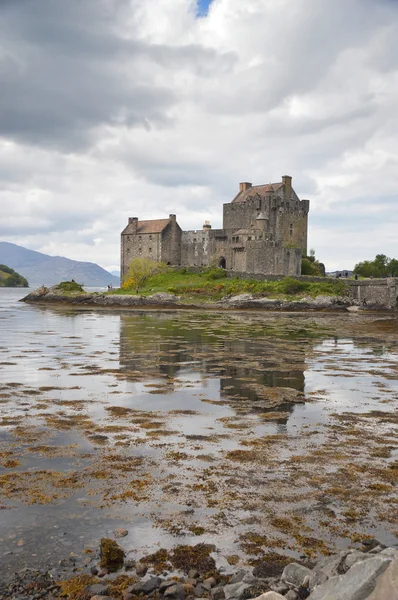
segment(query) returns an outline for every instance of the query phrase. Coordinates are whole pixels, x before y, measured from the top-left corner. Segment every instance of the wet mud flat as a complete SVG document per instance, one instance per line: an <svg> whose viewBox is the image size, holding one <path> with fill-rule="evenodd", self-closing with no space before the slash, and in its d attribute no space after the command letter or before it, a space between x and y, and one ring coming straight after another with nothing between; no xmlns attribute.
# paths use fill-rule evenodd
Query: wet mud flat
<svg viewBox="0 0 398 600"><path fill-rule="evenodd" d="M22 566L38 566L58 561L71 551L81 559L98 545L98 540L123 526L129 533L120 542L134 560L163 548L202 543L216 544L218 565L235 569L277 554L310 560L376 538L387 546L397 542L398 414L398 323L395 316L379 314L235 314L161 313L107 314L25 306L21 313L10 313L0 324L10 335L8 345L0 344L0 548L3 579Z"/></svg>

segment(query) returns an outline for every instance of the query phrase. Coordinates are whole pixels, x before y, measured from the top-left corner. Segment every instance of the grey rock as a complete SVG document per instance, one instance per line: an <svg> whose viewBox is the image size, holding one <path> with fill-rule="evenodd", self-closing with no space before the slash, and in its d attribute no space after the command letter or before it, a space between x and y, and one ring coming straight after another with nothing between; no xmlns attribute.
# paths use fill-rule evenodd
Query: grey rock
<svg viewBox="0 0 398 600"><path fill-rule="evenodd" d="M345 568L346 572L347 571L355 564L360 561L368 559L372 557L372 554L368 553L364 553L359 551L355 551L348 553L343 563L341 566Z"/></svg>
<svg viewBox="0 0 398 600"><path fill-rule="evenodd" d="M124 537L128 535L128 530L123 528L118 528L114 530L114 534L116 538L120 538Z"/></svg>
<svg viewBox="0 0 398 600"><path fill-rule="evenodd" d="M160 593L164 593L164 592L167 588L172 586L175 585L176 582L173 580L170 580L166 581L162 581L159 586L159 589Z"/></svg>
<svg viewBox="0 0 398 600"><path fill-rule="evenodd" d="M197 585L197 579L195 578L190 578L188 577L184 579L183 583L195 586Z"/></svg>
<svg viewBox="0 0 398 600"><path fill-rule="evenodd" d="M107 584L98 583L97 584L93 584L85 588L85 592L87 595L94 596L108 596L109 594L109 590Z"/></svg>
<svg viewBox="0 0 398 600"><path fill-rule="evenodd" d="M129 588L127 589L133 593L142 593L147 594L153 591L159 587L162 581L159 577L151 577L145 581L138 582Z"/></svg>
<svg viewBox="0 0 398 600"><path fill-rule="evenodd" d="M370 550L368 554L377 554L381 552L384 548L385 547L381 545L377 545L371 550Z"/></svg>
<svg viewBox="0 0 398 600"><path fill-rule="evenodd" d="M367 600L398 600L398 559L392 561L385 571L378 579L374 590Z"/></svg>
<svg viewBox="0 0 398 600"><path fill-rule="evenodd" d="M216 580L214 577L210 577L205 580L204 581L202 585L204 586L202 587L209 586L211 587L205 589L208 589L213 588L216 584Z"/></svg>
<svg viewBox="0 0 398 600"><path fill-rule="evenodd" d="M205 591L201 585L202 584L198 584L194 589L194 593L197 598L202 598L204 595Z"/></svg>
<svg viewBox="0 0 398 600"><path fill-rule="evenodd" d="M210 593L211 595L212 600L223 600L225 599L225 595L223 586L218 586L213 588L212 588Z"/></svg>
<svg viewBox="0 0 398 600"><path fill-rule="evenodd" d="M245 583L247 583L251 585L255 585L259 583L261 580L250 573L246 573L243 579L241 580Z"/></svg>
<svg viewBox="0 0 398 600"><path fill-rule="evenodd" d="M341 565L344 564L345 559L348 554L348 551L341 551L339 554L327 557L319 561L314 568L312 576L310 578L310 587L312 588L316 585L323 583L330 578L335 576L341 574Z"/></svg>
<svg viewBox="0 0 398 600"><path fill-rule="evenodd" d="M130 559L126 559L124 562L124 566L126 570L130 570L134 568L136 564L134 560Z"/></svg>
<svg viewBox="0 0 398 600"><path fill-rule="evenodd" d="M392 558L393 560L398 559L398 548L390 547L391 548L386 548L381 551L379 555L384 556Z"/></svg>
<svg viewBox="0 0 398 600"><path fill-rule="evenodd" d="M192 579L197 579L199 576L199 572L195 569L190 569L188 573L188 577Z"/></svg>
<svg viewBox="0 0 398 600"><path fill-rule="evenodd" d="M138 563L136 566L136 574L141 577L145 576L148 570L148 567L142 563Z"/></svg>
<svg viewBox="0 0 398 600"><path fill-rule="evenodd" d="M365 600L373 590L376 584L376 578L385 571L391 562L391 558L385 557L379 556L373 556L367 560L356 563L348 570L346 574L333 577L316 588L309 596L309 600Z"/></svg>
<svg viewBox="0 0 398 600"><path fill-rule="evenodd" d="M250 586L249 584L241 582L233 584L227 584L224 588L224 592L226 600L228 600L232 598L239 600L243 595L245 590L249 588Z"/></svg>
<svg viewBox="0 0 398 600"><path fill-rule="evenodd" d="M232 576L229 582L229 584L233 584L241 582L248 573L247 571L243 570L239 570L236 574Z"/></svg>
<svg viewBox="0 0 398 600"><path fill-rule="evenodd" d="M285 600L297 600L297 593L293 590L289 590L285 596L284 595Z"/></svg>
<svg viewBox="0 0 398 600"><path fill-rule="evenodd" d="M164 595L167 598L178 600L184 600L185 596L185 592L184 588L182 584L177 582L175 585L169 587L165 590Z"/></svg>
<svg viewBox="0 0 398 600"><path fill-rule="evenodd" d="M285 595L289 590L290 589L288 585L281 582L276 582L278 583L270 584L269 587L270 589L282 595Z"/></svg>
<svg viewBox="0 0 398 600"><path fill-rule="evenodd" d="M284 569L281 577L281 581L293 585L297 587L301 585L306 577L312 578L313 572L308 568L297 563L292 562L287 565Z"/></svg>

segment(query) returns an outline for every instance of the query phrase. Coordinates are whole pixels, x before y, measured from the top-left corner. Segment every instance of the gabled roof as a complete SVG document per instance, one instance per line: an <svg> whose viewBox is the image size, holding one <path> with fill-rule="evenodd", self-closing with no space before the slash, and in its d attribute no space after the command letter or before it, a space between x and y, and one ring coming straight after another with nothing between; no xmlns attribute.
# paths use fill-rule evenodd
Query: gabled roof
<svg viewBox="0 0 398 600"><path fill-rule="evenodd" d="M170 222L170 219L159 219L155 220L145 220L137 222L137 234L154 234L161 233ZM134 225L131 223L129 223L122 233L125 234L134 234Z"/></svg>
<svg viewBox="0 0 398 600"><path fill-rule="evenodd" d="M248 190L240 191L237 195L232 201L233 203L238 202L245 202L249 198L257 195L261 196L268 192L276 192L285 185L281 182L277 183L271 183L262 185L252 186Z"/></svg>
<svg viewBox="0 0 398 600"><path fill-rule="evenodd" d="M158 233L162 232L165 227L170 223L169 219L159 219L155 220L138 221L137 233Z"/></svg>

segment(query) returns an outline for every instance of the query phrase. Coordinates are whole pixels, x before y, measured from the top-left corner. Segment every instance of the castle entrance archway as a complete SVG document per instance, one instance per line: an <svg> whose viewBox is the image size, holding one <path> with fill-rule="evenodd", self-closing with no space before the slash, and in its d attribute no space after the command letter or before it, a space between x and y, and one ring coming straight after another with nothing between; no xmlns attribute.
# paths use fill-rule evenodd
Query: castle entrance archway
<svg viewBox="0 0 398 600"><path fill-rule="evenodd" d="M226 267L226 259L223 257L221 257L218 264L219 268L225 269Z"/></svg>

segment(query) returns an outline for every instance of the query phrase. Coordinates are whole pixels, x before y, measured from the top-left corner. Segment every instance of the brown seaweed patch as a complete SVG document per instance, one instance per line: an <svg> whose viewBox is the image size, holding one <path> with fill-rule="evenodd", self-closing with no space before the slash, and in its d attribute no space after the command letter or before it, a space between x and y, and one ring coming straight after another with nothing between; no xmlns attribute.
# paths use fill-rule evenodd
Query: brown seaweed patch
<svg viewBox="0 0 398 600"><path fill-rule="evenodd" d="M200 574L205 575L211 573L215 570L216 564L214 560L211 556L211 552L215 550L214 546L207 544L198 544L194 546L182 545L175 547L170 556L170 561L175 569L188 573L190 569L196 569Z"/></svg>
<svg viewBox="0 0 398 600"><path fill-rule="evenodd" d="M85 574L81 574L68 580L57 582L60 589L60 596L68 598L68 600L86 600L86 594L85 590L87 586L100 582L100 580L92 575Z"/></svg>

